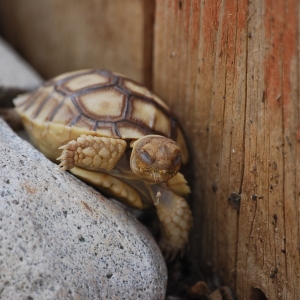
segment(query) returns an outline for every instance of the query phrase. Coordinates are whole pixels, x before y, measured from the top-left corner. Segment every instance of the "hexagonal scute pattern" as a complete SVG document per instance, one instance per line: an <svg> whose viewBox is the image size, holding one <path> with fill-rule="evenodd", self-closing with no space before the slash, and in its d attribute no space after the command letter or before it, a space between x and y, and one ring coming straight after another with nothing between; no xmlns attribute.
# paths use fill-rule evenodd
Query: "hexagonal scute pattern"
<svg viewBox="0 0 300 300"><path fill-rule="evenodd" d="M61 83L58 87L58 89L66 93L71 93L78 92L82 90L84 90L95 87L98 87L109 84L111 82L111 78L97 73L89 73L85 74L80 74L80 76L71 77L69 80L69 78Z"/></svg>
<svg viewBox="0 0 300 300"><path fill-rule="evenodd" d="M109 87L111 88L106 88L88 91L88 92L75 97L74 96L74 100L77 106L80 110L83 115L95 121L101 121L105 120L110 121L118 121L124 119L124 115L126 103L126 95L113 87Z"/></svg>
<svg viewBox="0 0 300 300"><path fill-rule="evenodd" d="M185 144L182 140L182 133L177 120L171 112L166 103L143 86L130 79L125 76L105 70L83 70L60 75L44 83L44 85L36 91L28 95L26 99L22 99L15 101L18 111L40 126L48 126L47 122L83 129L99 135L124 138L127 139L136 139L147 134L157 134L169 137L175 140L179 139L180 144Z"/></svg>

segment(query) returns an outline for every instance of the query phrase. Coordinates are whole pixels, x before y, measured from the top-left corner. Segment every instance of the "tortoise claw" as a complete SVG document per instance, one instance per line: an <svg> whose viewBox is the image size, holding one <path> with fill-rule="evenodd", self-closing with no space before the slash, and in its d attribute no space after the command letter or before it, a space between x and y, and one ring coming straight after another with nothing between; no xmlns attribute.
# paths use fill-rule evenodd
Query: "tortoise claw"
<svg viewBox="0 0 300 300"><path fill-rule="evenodd" d="M61 166L59 165L60 168L58 168L62 171L66 171L70 169L69 168L65 166Z"/></svg>
<svg viewBox="0 0 300 300"><path fill-rule="evenodd" d="M76 165L72 164L71 164L68 162L62 161L64 162L62 162L57 166L59 166L61 170L68 170L74 167Z"/></svg>
<svg viewBox="0 0 300 300"><path fill-rule="evenodd" d="M64 161L65 159L69 159L73 157L74 153L74 151L66 150L65 149L62 153L62 155L56 159L59 160Z"/></svg>
<svg viewBox="0 0 300 300"><path fill-rule="evenodd" d="M58 149L62 150L66 150L66 149L74 151L74 150L77 146L77 142L73 140L72 140L67 143L67 144L60 147Z"/></svg>
<svg viewBox="0 0 300 300"><path fill-rule="evenodd" d="M59 167L63 170L68 170L74 167L75 165L73 156L74 154L73 152L65 149L60 157L57 158L57 160L61 160L61 164L60 162Z"/></svg>

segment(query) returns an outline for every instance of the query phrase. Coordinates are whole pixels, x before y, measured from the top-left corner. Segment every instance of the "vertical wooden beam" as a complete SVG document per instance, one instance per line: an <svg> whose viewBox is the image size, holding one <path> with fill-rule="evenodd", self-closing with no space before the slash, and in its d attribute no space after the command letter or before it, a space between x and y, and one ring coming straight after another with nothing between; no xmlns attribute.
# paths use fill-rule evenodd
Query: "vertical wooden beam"
<svg viewBox="0 0 300 300"><path fill-rule="evenodd" d="M296 299L300 298L299 261L299 140L297 136L299 130L299 25L299 3L293 0L287 1L268 1L252 1L249 6L247 81L247 102L245 150L245 174L244 178L242 199L253 199L242 202L240 219L239 258L237 268L239 275L237 279L238 293L242 299L247 298L255 299L261 292L269 299ZM242 220L243 216L248 219L247 223Z"/></svg>
<svg viewBox="0 0 300 300"><path fill-rule="evenodd" d="M184 125L191 148L194 171L193 190L193 207L195 218L193 241L193 257L201 268L211 272L216 268L221 276L234 286L236 277L237 235L238 212L227 204L227 198L234 193L239 194L241 189L243 150L242 146L245 109L245 73L240 72L246 65L246 29L244 24L247 17L245 9L245 1L236 2L216 1L212 2L194 1L186 1L178 2L166 1L165 6L157 7L155 36L156 40L155 47L154 90L167 99Z"/></svg>
<svg viewBox="0 0 300 300"><path fill-rule="evenodd" d="M216 272L224 283L228 283L237 294L239 299L300 299L299 282L299 158L299 5L296 0L261 0L173 1L169 0L156 2L154 56L154 90L168 101L183 124L190 144L193 170L193 207L195 218L192 257L198 267L209 272Z"/></svg>
<svg viewBox="0 0 300 300"><path fill-rule="evenodd" d="M143 78L139 81L144 83L149 89L152 89L153 71L153 47L154 39L155 5L155 0L142 0L143 8L142 16L143 20L143 35L141 38L143 45L143 62L142 66L143 70Z"/></svg>

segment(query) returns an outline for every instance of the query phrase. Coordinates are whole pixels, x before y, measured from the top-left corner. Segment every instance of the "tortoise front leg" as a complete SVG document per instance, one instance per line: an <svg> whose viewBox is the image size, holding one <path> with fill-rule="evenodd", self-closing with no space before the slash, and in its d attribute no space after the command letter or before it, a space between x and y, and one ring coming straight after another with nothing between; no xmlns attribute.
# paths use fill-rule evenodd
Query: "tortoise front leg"
<svg viewBox="0 0 300 300"><path fill-rule="evenodd" d="M103 169L108 171L114 168L114 167L126 149L127 144L124 140L120 139L111 138L94 136L88 135L88 136L83 134L75 140L70 141L65 145L59 148L63 150L62 155L56 160L61 160L61 163L58 165L64 170L68 170L76 166L86 168L97 171Z"/></svg>
<svg viewBox="0 0 300 300"><path fill-rule="evenodd" d="M161 236L159 244L162 251L167 259L173 260L178 253L183 254L184 249L188 242L189 234L192 224L192 213L185 199L164 186L165 185L153 185L151 189L155 198L154 202L156 206L157 214L161 224Z"/></svg>

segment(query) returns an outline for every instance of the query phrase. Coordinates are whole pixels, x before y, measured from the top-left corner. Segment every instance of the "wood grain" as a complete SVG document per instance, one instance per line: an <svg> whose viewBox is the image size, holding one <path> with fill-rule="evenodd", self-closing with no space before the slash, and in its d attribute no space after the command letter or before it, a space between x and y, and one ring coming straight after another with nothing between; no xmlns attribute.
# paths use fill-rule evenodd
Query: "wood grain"
<svg viewBox="0 0 300 300"><path fill-rule="evenodd" d="M223 283L229 284L239 299L300 299L299 260L299 119L299 6L297 0L209 1L157 1L155 20L154 65L154 90L169 102L184 126L190 145L193 161L193 208L195 219L192 250L193 264L210 274L216 273Z"/></svg>
<svg viewBox="0 0 300 300"><path fill-rule="evenodd" d="M9 41L22 55L30 63L47 79L61 73L72 70L97 67L114 70L125 74L151 87L152 73L152 60L153 22L154 0L124 0L120 1L94 0L87 1L75 0L62 1L58 0L49 1L31 0L30 2L22 0L0 1L0 34Z"/></svg>

